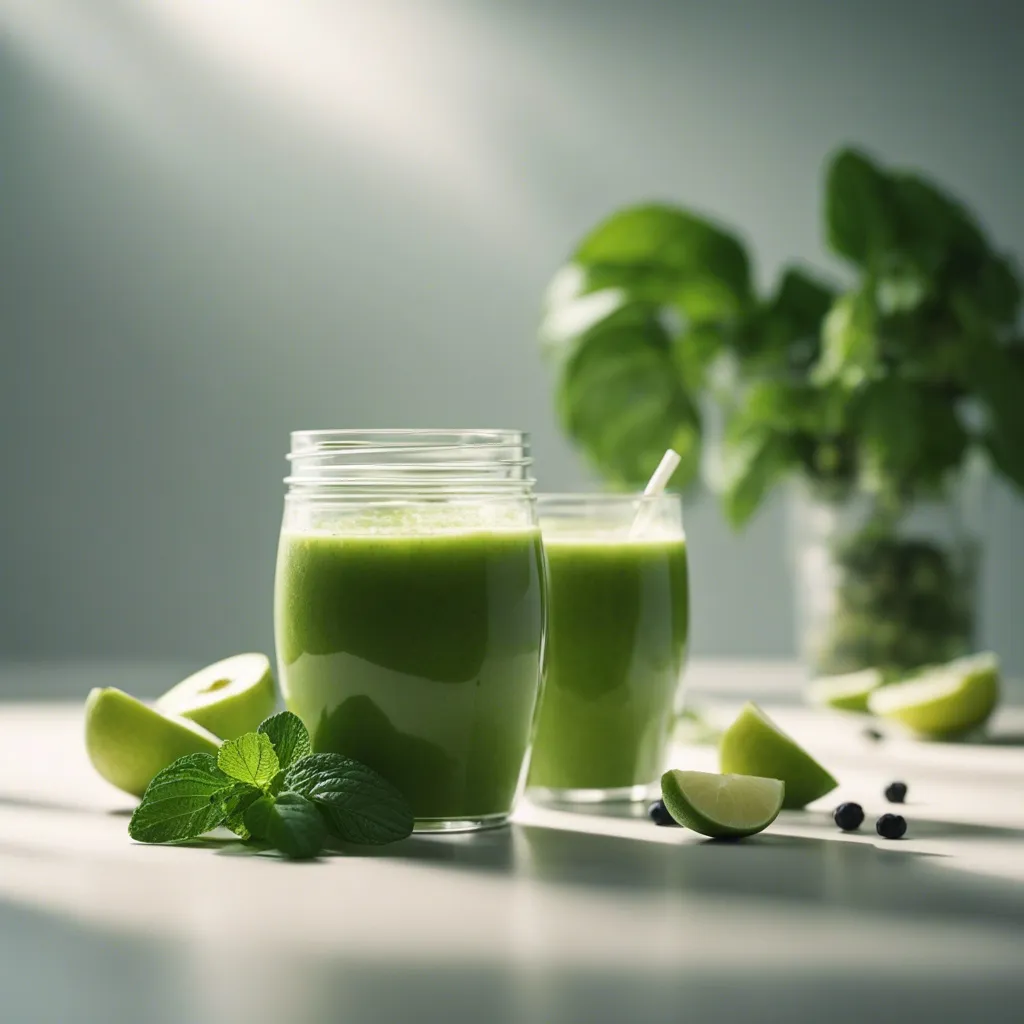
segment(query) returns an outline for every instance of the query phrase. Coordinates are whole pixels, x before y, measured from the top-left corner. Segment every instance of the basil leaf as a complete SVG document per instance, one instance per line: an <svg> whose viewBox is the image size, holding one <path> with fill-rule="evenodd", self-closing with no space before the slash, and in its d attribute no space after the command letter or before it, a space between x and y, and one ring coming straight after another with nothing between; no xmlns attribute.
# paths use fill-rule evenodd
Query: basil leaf
<svg viewBox="0 0 1024 1024"><path fill-rule="evenodd" d="M578 248L573 258L586 271L586 291L620 287L634 298L665 305L675 304L695 323L735 317L751 304L750 268L746 251L738 240L711 221L673 206L649 204L624 209L612 215L587 236Z"/></svg>
<svg viewBox="0 0 1024 1024"><path fill-rule="evenodd" d="M869 267L886 247L892 233L891 213L887 206L886 181L882 173L865 154L853 149L843 149L834 156L827 169L825 187L825 213L828 243L834 251L863 267Z"/></svg>
<svg viewBox="0 0 1024 1024"><path fill-rule="evenodd" d="M706 385L709 379L709 373L716 359L724 350L726 344L724 329L718 324L694 324L687 327L674 341L672 354L675 367L680 377L684 392L690 395L698 394Z"/></svg>
<svg viewBox="0 0 1024 1024"><path fill-rule="evenodd" d="M875 490L887 490L896 496L904 492L908 480L913 480L920 487L938 487L946 473L960 463L970 441L957 414L955 404L939 389L890 376L869 386L861 398L860 440L867 483Z"/></svg>
<svg viewBox="0 0 1024 1024"><path fill-rule="evenodd" d="M606 477L621 488L645 484L669 446L684 458L676 476L681 486L693 479L699 467L700 417L697 409L683 385L668 333L652 309L634 305L634 321L598 325L581 339L573 356L562 366L557 399L558 409L565 429Z"/></svg>
<svg viewBox="0 0 1024 1024"><path fill-rule="evenodd" d="M958 276L978 266L987 256L988 246L974 219L962 205L925 178L913 173L895 172L888 175L887 188L892 225L890 248L895 255L914 266L927 278L934 279L955 262Z"/></svg>
<svg viewBox="0 0 1024 1024"><path fill-rule="evenodd" d="M741 432L729 431L723 444L722 484L723 488L723 504L727 519L735 528L744 525L757 509L772 486L779 481L792 466L793 454L791 444L785 435L767 428L750 428Z"/></svg>
<svg viewBox="0 0 1024 1024"><path fill-rule="evenodd" d="M333 753L315 753L293 765L286 777L287 789L300 794L316 802L324 813L328 829L338 838L353 843L379 845L405 838L412 832L414 818L408 802L394 786L373 770L357 761Z"/></svg>
<svg viewBox="0 0 1024 1024"><path fill-rule="evenodd" d="M739 327L733 342L743 363L743 369L753 376L764 374L771 377L799 375L804 376L813 365L821 350L821 323L835 299L835 292L800 267L790 266L783 272L773 296Z"/></svg>
<svg viewBox="0 0 1024 1024"><path fill-rule="evenodd" d="M847 293L837 300L824 321L821 357L811 373L812 382L820 386L837 383L849 389L860 387L867 380L877 374L879 359L878 340L876 329L876 312L869 289Z"/></svg>
<svg viewBox="0 0 1024 1024"><path fill-rule="evenodd" d="M257 733L268 735L278 759L280 768L287 769L296 761L312 752L309 734L302 720L296 715L288 711L284 711L265 720L258 728Z"/></svg>
<svg viewBox="0 0 1024 1024"><path fill-rule="evenodd" d="M130 837L143 843L161 843L192 839L218 827L226 817L219 797L232 786L231 780L218 766L216 758L212 754L196 753L181 757L156 775L147 788L129 823L128 830Z"/></svg>
<svg viewBox="0 0 1024 1024"><path fill-rule="evenodd" d="M279 761L270 738L264 733L248 733L224 743L218 755L217 763L221 770L235 779L261 789L267 787L280 768Z"/></svg>
<svg viewBox="0 0 1024 1024"><path fill-rule="evenodd" d="M884 316L914 312L920 308L924 301L930 297L931 287L929 279L910 266L897 266L880 275L875 290L876 301L879 312Z"/></svg>
<svg viewBox="0 0 1024 1024"><path fill-rule="evenodd" d="M315 856L322 848L326 833L324 821L315 804L301 794L285 791L276 797L268 795L260 797L245 811L245 825L254 838L267 841L287 856L294 859L307 859Z"/></svg>
<svg viewBox="0 0 1024 1024"><path fill-rule="evenodd" d="M1021 305L1022 293L1017 267L1010 257L992 256L986 259L971 280L962 282L955 290L954 308L965 329L971 334L981 325L983 330L993 324L999 326L1012 325L1016 322ZM970 319L961 316L964 305L971 311Z"/></svg>
<svg viewBox="0 0 1024 1024"><path fill-rule="evenodd" d="M1011 346L997 345L993 343L978 347L971 365L972 381L988 413L989 426L984 436L984 441L996 465L1003 474L1024 492L1024 392L1024 341Z"/></svg>
<svg viewBox="0 0 1024 1024"><path fill-rule="evenodd" d="M608 289L598 292L584 293L579 290L585 282L582 269L573 263L558 270L551 284L538 335L544 352L556 367L572 356L593 329L606 327L644 324L652 314L652 305L638 302L617 289Z"/></svg>
<svg viewBox="0 0 1024 1024"><path fill-rule="evenodd" d="M749 388L738 411L731 418L729 426L732 437L738 440L746 431L764 426L782 433L805 433L826 435L838 433L842 426L843 407L847 404L846 396L816 388L805 382L773 379L758 381Z"/></svg>
<svg viewBox="0 0 1024 1024"><path fill-rule="evenodd" d="M770 305L773 312L788 322L795 335L816 333L836 294L834 288L801 267L790 266L784 270Z"/></svg>

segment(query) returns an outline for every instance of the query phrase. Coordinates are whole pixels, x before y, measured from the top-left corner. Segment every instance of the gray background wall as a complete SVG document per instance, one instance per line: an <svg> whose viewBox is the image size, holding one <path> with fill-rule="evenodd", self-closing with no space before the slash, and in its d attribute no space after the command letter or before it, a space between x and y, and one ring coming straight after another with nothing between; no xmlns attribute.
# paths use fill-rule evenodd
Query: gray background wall
<svg viewBox="0 0 1024 1024"><path fill-rule="evenodd" d="M583 230L620 203L658 196L692 204L745 229L765 284L781 261L797 255L823 263L818 210L821 159L837 144L856 139L889 160L925 167L969 200L1003 246L1023 252L1024 5L1014 1L757 0L702 2L353 2L0 0L0 657L204 660L271 643L270 592L288 430L299 426L506 425L531 429L544 488L586 487L585 470L560 435L533 340L540 292L562 256ZM740 538L730 535L707 498L687 510L694 567L695 653L786 656L793 648L781 504L776 503ZM989 507L983 639L1024 670L1024 503L997 487Z"/></svg>

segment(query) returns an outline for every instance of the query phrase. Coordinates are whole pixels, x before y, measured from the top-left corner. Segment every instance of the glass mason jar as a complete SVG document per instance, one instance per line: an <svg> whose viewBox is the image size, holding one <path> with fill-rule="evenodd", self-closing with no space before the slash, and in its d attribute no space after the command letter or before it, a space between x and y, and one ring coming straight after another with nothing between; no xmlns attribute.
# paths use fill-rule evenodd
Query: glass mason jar
<svg viewBox="0 0 1024 1024"><path fill-rule="evenodd" d="M472 830L505 822L525 779L540 681L546 616L543 557L526 435L516 431L333 431L293 432L275 589L275 628L280 680L287 707L305 721L316 751L335 751L369 765L399 788L412 804L418 831Z"/></svg>
<svg viewBox="0 0 1024 1024"><path fill-rule="evenodd" d="M643 799L662 773L670 737L674 703L685 656L688 625L688 563L679 496L577 495L539 495L538 506L549 574L549 621L546 683L539 713L529 783L541 799L590 802L621 799Z"/></svg>
<svg viewBox="0 0 1024 1024"><path fill-rule="evenodd" d="M805 664L812 675L839 674L876 666L893 678L921 666L941 663L969 653L975 648L977 574L987 471L979 464L970 462L964 470L948 479L940 493L896 502L862 491L838 500L821 498L802 481L793 485L790 510L790 543L795 579L797 643Z"/></svg>

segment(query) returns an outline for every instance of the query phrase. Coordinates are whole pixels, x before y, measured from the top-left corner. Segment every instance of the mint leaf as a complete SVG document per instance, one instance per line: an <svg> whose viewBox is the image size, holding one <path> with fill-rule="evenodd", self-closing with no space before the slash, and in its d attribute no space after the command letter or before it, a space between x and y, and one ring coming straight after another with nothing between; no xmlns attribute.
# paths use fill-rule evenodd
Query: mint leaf
<svg viewBox="0 0 1024 1024"><path fill-rule="evenodd" d="M268 795L260 797L245 812L245 824L254 838L265 840L289 857L299 859L314 857L322 848L326 832L323 818L313 802L297 792L285 791L276 797Z"/></svg>
<svg viewBox="0 0 1024 1024"><path fill-rule="evenodd" d="M262 791L247 783L235 782L224 792L220 796L225 818L224 825L241 838L246 839L250 838L250 833L244 822L244 814L249 807L263 795Z"/></svg>
<svg viewBox="0 0 1024 1024"><path fill-rule="evenodd" d="M258 733L267 735L273 746L281 769L287 769L295 762L311 753L311 744L308 732L301 719L293 713L285 711L266 719L258 728Z"/></svg>
<svg viewBox="0 0 1024 1024"><path fill-rule="evenodd" d="M316 802L324 813L329 830L340 839L354 843L378 845L396 841L410 835L415 820L408 802L394 786L370 768L356 761L331 753L315 753L296 763L289 771L286 778L287 789L300 794Z"/></svg>
<svg viewBox="0 0 1024 1024"><path fill-rule="evenodd" d="M218 755L217 763L221 770L234 779L262 789L266 788L279 770L280 764L269 736L264 733L247 733L235 739L224 743Z"/></svg>
<svg viewBox="0 0 1024 1024"><path fill-rule="evenodd" d="M251 837L258 840L265 840L269 829L269 823L270 813L276 801L277 797L265 794L257 797L246 809L244 813L244 826Z"/></svg>
<svg viewBox="0 0 1024 1024"><path fill-rule="evenodd" d="M156 775L147 788L140 804L132 815L128 828L130 837L143 843L161 843L193 839L220 825L225 817L220 795L232 786L231 778L218 767L217 760L212 754L196 753L181 757Z"/></svg>

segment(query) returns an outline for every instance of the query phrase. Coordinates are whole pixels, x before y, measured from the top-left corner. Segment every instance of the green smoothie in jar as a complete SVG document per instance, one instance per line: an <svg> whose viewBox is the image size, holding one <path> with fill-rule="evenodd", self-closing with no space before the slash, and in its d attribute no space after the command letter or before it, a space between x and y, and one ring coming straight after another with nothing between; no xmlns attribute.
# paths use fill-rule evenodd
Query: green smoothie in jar
<svg viewBox="0 0 1024 1024"><path fill-rule="evenodd" d="M437 483L433 465L429 479L409 468L373 482L360 473L355 486L322 486L314 496L293 485L280 539L275 590L275 624L281 684L287 706L306 722L316 751L338 752L369 765L398 787L410 801L420 830L448 830L498 824L509 815L521 785L532 733L539 687L545 614L542 546L532 501L524 486L491 484L488 474L451 470L461 483ZM412 454L387 451L387 458L412 459Z"/></svg>

